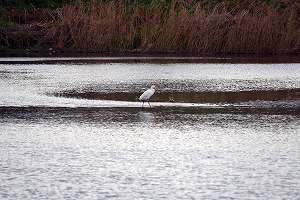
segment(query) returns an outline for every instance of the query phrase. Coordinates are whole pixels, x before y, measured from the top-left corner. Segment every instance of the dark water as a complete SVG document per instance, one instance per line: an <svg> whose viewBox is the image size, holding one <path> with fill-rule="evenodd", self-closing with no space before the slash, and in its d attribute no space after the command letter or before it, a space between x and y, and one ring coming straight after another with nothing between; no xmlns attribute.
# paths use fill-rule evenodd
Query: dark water
<svg viewBox="0 0 300 200"><path fill-rule="evenodd" d="M265 61L255 61L251 58L244 58L245 62L227 57L210 58L188 57L165 58L161 57L91 57L45 58L7 57L0 59L0 156L0 199L7 199L298 199L300 185L300 103L299 99L300 77L300 66L295 57L278 60L269 58ZM135 99L152 84L159 86L153 98L152 107L141 108L141 103Z"/></svg>
<svg viewBox="0 0 300 200"><path fill-rule="evenodd" d="M300 89L284 89L282 90L253 91L222 92L157 92L154 97L152 97L151 101L158 102L172 102L207 103L235 103L239 102L260 101L284 101L295 100L300 99ZM137 101L141 93L119 92L115 92L111 93L107 92L102 93L100 92L84 92L68 91L64 91L64 92L56 94L56 96L74 98L91 99L106 100L129 101Z"/></svg>

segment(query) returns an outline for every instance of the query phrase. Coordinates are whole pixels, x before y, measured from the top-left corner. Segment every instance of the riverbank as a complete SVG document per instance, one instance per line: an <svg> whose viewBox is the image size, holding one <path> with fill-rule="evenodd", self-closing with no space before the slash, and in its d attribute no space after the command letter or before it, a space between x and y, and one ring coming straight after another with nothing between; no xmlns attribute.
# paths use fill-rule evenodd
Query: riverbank
<svg viewBox="0 0 300 200"><path fill-rule="evenodd" d="M289 54L300 54L300 3L296 1L265 1L257 0L240 2L234 1L212 1L208 3L204 1L200 3L195 1L175 1L171 3L164 1L153 1L149 2L143 1L110 1L106 2L92 1L85 3L79 2L65 5L56 9L36 9L26 12L11 11L1 18L11 21L0 27L0 51L5 52L9 51L30 52L48 52L52 53L65 52L137 53L195 53L199 54L222 53Z"/></svg>

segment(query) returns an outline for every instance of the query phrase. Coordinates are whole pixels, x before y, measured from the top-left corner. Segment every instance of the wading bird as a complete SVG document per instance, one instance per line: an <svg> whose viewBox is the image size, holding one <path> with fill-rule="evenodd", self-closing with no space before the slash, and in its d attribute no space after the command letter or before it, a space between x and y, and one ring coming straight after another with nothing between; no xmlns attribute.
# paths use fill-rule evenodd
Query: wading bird
<svg viewBox="0 0 300 200"><path fill-rule="evenodd" d="M144 101L143 102L142 108L144 105L144 103L146 100L151 108L151 106L149 102L152 95L154 94L155 90L155 85L152 85L150 89L146 90L139 98L140 101Z"/></svg>

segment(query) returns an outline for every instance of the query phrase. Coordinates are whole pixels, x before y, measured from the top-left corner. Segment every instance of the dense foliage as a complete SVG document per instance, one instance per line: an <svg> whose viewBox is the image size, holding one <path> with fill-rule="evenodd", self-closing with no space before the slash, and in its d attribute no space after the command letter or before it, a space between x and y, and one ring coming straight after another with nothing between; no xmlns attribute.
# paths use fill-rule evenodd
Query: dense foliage
<svg viewBox="0 0 300 200"><path fill-rule="evenodd" d="M231 0L97 0L52 0L48 1L38 0L3 0L1 4L2 12L0 23L10 26L16 26L21 25L22 34L15 34L19 37L11 37L10 33L0 27L0 40L2 49L26 47L45 48L51 47L63 51L95 51L100 52L107 51L118 52L122 51L147 52L178 52L211 53L219 52L228 53L300 53L300 2L296 0L285 1L281 0L247 0L243 1Z"/></svg>

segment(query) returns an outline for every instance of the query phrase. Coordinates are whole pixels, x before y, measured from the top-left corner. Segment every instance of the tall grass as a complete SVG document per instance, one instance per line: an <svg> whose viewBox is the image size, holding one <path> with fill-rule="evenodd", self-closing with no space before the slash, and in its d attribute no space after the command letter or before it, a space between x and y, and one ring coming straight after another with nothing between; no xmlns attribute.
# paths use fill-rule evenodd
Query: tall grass
<svg viewBox="0 0 300 200"><path fill-rule="evenodd" d="M178 52L211 53L219 52L232 53L300 53L300 4L296 1L290 3L283 8L265 3L261 1L246 1L242 4L226 2L206 5L202 3L187 3L187 1L173 1L169 3L160 4L156 2L145 6L137 6L133 3L129 4L125 1L91 1L87 3L78 2L74 4L65 6L58 10L58 20L52 24L46 39L56 47L63 50L80 51L111 51L118 52L125 51L148 52Z"/></svg>

